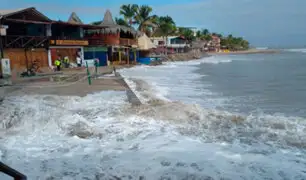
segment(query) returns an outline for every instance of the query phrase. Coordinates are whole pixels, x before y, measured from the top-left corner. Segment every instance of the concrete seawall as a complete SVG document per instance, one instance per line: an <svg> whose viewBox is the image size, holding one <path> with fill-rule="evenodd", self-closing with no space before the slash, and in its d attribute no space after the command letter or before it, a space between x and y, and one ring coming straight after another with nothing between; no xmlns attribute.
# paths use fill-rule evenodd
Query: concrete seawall
<svg viewBox="0 0 306 180"><path fill-rule="evenodd" d="M127 84L125 80L121 75L120 73L116 72L115 75L117 77L119 77L120 81L122 81L121 83L127 88L126 92L128 99L129 102L134 106L138 106L142 104L138 97L136 95L131 89L128 84Z"/></svg>

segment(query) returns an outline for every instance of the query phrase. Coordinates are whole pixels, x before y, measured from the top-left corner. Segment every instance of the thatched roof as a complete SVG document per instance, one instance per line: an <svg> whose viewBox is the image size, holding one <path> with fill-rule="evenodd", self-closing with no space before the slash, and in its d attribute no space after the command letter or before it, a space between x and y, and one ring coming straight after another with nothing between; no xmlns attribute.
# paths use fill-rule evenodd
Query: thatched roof
<svg viewBox="0 0 306 180"><path fill-rule="evenodd" d="M143 35L139 38L138 39L138 46L140 50L147 50L151 49L156 48L156 47L144 32Z"/></svg>
<svg viewBox="0 0 306 180"><path fill-rule="evenodd" d="M83 24L81 20L74 11L73 13L72 11L72 13L69 18L68 21L68 23L75 24Z"/></svg>
<svg viewBox="0 0 306 180"><path fill-rule="evenodd" d="M134 29L130 27L123 26L116 24L116 23L113 18L111 12L108 10L107 10L104 15L103 21L100 23L100 27L101 26L107 27L102 31L105 33L116 33L122 31L126 33L130 33L134 35L135 36L140 36L140 33Z"/></svg>
<svg viewBox="0 0 306 180"><path fill-rule="evenodd" d="M103 21L102 21L100 25L103 26L117 26L116 22L114 21L111 13L109 10L107 10L104 15Z"/></svg>

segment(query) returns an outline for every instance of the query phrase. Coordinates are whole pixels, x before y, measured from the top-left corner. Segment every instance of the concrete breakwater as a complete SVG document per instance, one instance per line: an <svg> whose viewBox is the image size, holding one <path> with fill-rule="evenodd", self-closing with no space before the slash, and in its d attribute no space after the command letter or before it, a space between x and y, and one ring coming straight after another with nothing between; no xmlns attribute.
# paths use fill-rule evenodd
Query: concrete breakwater
<svg viewBox="0 0 306 180"><path fill-rule="evenodd" d="M134 106L138 106L142 104L138 97L137 96L132 90L125 80L121 75L120 73L116 72L115 75L121 82L126 88L127 89L126 92L128 99L129 102Z"/></svg>

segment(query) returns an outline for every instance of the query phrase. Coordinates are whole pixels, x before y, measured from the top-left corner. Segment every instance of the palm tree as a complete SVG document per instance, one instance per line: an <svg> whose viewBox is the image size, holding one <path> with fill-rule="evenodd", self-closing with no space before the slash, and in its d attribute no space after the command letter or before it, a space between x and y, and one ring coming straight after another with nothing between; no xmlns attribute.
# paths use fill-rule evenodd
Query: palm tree
<svg viewBox="0 0 306 180"><path fill-rule="evenodd" d="M189 29L185 29L183 32L183 34L182 34L189 43L191 43L191 40L192 42L195 38L193 31Z"/></svg>
<svg viewBox="0 0 306 180"><path fill-rule="evenodd" d="M171 33L172 34L176 31L176 27L175 23L171 17L169 16L163 16L158 18L158 27L159 25L158 29L162 36L166 38L166 45L168 41L168 37ZM165 54L167 54L167 51L165 51Z"/></svg>
<svg viewBox="0 0 306 180"><path fill-rule="evenodd" d="M209 35L210 33L208 29L204 29L203 31L202 29L202 34L205 35Z"/></svg>
<svg viewBox="0 0 306 180"><path fill-rule="evenodd" d="M128 24L131 26L134 24L134 19L136 14L137 8L138 10L138 5L134 4L130 4L126 5L122 5L120 8L120 15L123 15L124 19L127 23Z"/></svg>
<svg viewBox="0 0 306 180"><path fill-rule="evenodd" d="M135 23L139 25L138 28L139 31L146 32L146 30L150 29L151 32L155 31L158 26L157 27L157 23L158 19L156 15L151 15L152 11L152 9L151 7L146 5L141 5L143 6L137 6L136 12L135 15Z"/></svg>
<svg viewBox="0 0 306 180"><path fill-rule="evenodd" d="M202 36L202 33L199 29L196 33L196 37L199 38L203 37Z"/></svg>
<svg viewBox="0 0 306 180"><path fill-rule="evenodd" d="M130 27L130 23L129 25L124 19L120 18L117 18L116 16L115 20L116 24L128 27Z"/></svg>

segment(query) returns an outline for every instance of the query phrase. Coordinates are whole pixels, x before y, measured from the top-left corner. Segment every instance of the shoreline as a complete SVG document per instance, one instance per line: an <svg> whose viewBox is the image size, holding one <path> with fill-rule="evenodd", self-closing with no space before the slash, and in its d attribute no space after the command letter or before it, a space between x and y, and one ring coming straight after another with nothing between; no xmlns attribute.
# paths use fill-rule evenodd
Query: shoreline
<svg viewBox="0 0 306 180"><path fill-rule="evenodd" d="M231 55L248 54L269 54L280 53L281 51L282 50L272 49L251 49L242 51L226 52L208 52L208 55Z"/></svg>

